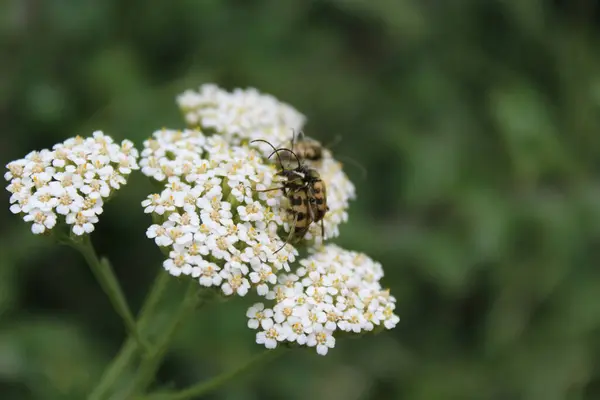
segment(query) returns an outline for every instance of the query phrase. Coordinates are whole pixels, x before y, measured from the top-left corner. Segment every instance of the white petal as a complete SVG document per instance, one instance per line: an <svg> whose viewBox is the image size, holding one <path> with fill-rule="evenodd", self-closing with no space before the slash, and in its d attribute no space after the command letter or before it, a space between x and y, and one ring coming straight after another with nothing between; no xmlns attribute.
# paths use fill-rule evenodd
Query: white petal
<svg viewBox="0 0 600 400"><path fill-rule="evenodd" d="M327 346L323 345L318 345L317 348L317 352L318 354L323 356L327 354L329 348Z"/></svg>

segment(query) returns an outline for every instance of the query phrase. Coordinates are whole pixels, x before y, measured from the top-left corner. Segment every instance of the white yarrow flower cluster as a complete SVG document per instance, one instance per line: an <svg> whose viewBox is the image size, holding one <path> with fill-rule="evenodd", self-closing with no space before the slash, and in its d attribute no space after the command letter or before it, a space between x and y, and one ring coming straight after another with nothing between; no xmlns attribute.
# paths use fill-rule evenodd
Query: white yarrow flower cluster
<svg viewBox="0 0 600 400"><path fill-rule="evenodd" d="M147 212L164 215L162 225L156 224L147 232L159 245L168 247L170 258L165 263L165 268L175 275L186 274L200 279L200 283L206 286L219 286L225 294L237 293L243 296L251 285L255 286L259 294L276 303L268 309L263 303L257 303L247 311L248 327L258 330L256 342L272 349L283 343L312 347L322 356L335 346L335 340L344 334L356 334L394 327L400 319L394 314L395 300L379 283L384 274L381 265L362 254L341 249L334 245L322 246L322 238L329 239L338 236L340 223L347 222L349 202L355 198L355 188L329 150L324 147L319 160L299 160L307 167L316 169L326 188L327 211L323 220L324 236L319 222L311 224L303 239L312 254L300 262L301 266L291 274L287 268L297 253L289 244L278 256L282 266L266 258L273 254L265 251L251 262L241 256L259 243L273 251L281 244L281 225L286 233L291 229L290 214L285 211L289 204L281 189L259 194L245 190L248 186L260 190L281 186L274 173L282 169L295 169L297 164L289 152L282 166L272 149L281 147L292 148L292 134L301 132L306 118L292 107L254 89L227 91L208 83L197 90L189 90L178 96L177 102L190 128L181 132L167 131L155 132L154 138L146 143L142 163L144 173L168 184L162 193L151 196L144 204ZM255 237L252 243L243 240L251 229L272 241L263 243ZM237 278L235 286L224 282L232 275ZM215 141L207 148L208 140Z"/></svg>
<svg viewBox="0 0 600 400"><path fill-rule="evenodd" d="M300 261L301 266L293 273L279 275L277 286L267 295L267 299L275 299L275 306L266 309L263 303L257 303L247 311L248 325L251 329L259 329L256 338L257 343L262 344L271 349L277 347L278 343L293 343L303 346L315 347L318 354L324 355L335 346L335 336L342 333L358 334L381 327L392 330L399 321L399 317L394 313L396 299L379 285L383 274L382 266L363 254L345 250L335 245L327 245L307 258Z"/></svg>
<svg viewBox="0 0 600 400"><path fill-rule="evenodd" d="M165 130L155 132L153 140L146 141L143 153L147 158L155 157L156 165L166 165L182 154L190 155L171 165L173 173L169 175L165 189L160 193L150 195L142 204L146 213L153 214L156 222L147 231L147 235L169 255L162 266L173 276L188 275L197 279L202 286L220 288L223 294L244 296L251 287L255 287L259 295L265 296L277 281L277 273L282 270L289 270L289 264L295 260L298 251L290 244L285 245L279 252L275 253L284 243L277 234L277 228L282 226L284 213L281 203L283 199L272 192L256 192L268 188L273 184L276 170L272 165L266 164L256 151L247 147L230 146L219 136L206 137L199 131L185 131L181 133ZM165 179L162 169L142 169L149 176ZM150 165L142 160L142 165Z"/></svg>
<svg viewBox="0 0 600 400"><path fill-rule="evenodd" d="M52 229L60 222L70 225L73 234L82 235L92 232L107 198L126 183L127 176L134 170L139 168L137 164L138 152L129 140L123 140L120 146L100 131L94 131L92 137L84 138L78 136L53 146L52 150L33 151L22 159L11 162L7 166L8 171L4 176L10 183L6 189L13 194L10 196L11 211L16 214L22 214L25 222L32 222L31 230L35 234L42 234Z"/></svg>
<svg viewBox="0 0 600 400"><path fill-rule="evenodd" d="M204 84L197 90L187 90L177 97L177 102L189 126L198 127L204 131L217 133L221 135L231 144L239 144L244 140L248 141L256 139L268 140L278 147L291 141L291 130L300 131L305 122L305 116L289 105L278 100L273 96L261 93L254 88L242 89L235 89L229 92L213 84Z"/></svg>

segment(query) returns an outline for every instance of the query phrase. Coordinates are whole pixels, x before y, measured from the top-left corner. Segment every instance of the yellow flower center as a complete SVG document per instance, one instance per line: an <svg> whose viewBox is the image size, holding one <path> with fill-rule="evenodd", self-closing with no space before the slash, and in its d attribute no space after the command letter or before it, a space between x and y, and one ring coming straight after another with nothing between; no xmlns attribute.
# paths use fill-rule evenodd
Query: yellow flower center
<svg viewBox="0 0 600 400"><path fill-rule="evenodd" d="M35 215L34 219L36 223L41 224L43 224L47 218L47 217L44 213L40 212L37 212Z"/></svg>
<svg viewBox="0 0 600 400"><path fill-rule="evenodd" d="M323 344L325 344L327 340L327 334L323 332L320 332L315 335L315 337L317 342L322 345Z"/></svg>

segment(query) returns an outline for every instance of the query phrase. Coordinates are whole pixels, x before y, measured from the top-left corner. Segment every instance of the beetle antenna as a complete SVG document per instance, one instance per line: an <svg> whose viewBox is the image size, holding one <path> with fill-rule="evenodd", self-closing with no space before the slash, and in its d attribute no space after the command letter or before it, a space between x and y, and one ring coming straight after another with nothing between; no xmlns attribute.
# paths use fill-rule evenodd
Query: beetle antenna
<svg viewBox="0 0 600 400"><path fill-rule="evenodd" d="M304 138L306 138L306 136L304 132L305 131L300 130L302 131L299 131L299 136L298 134L299 138L301 136Z"/></svg>
<svg viewBox="0 0 600 400"><path fill-rule="evenodd" d="M367 178L367 170L364 166L354 159L346 156L338 156L336 157L340 160L344 160L358 168L361 172L362 178L363 180Z"/></svg>
<svg viewBox="0 0 600 400"><path fill-rule="evenodd" d="M269 142L265 140L261 139L255 139L257 140L253 140L249 143L259 142L263 142L269 145L274 151L274 152L270 154L268 158L270 159L273 154L276 154L281 168L283 170L285 170L281 159L278 153L278 149L277 149Z"/></svg>
<svg viewBox="0 0 600 400"><path fill-rule="evenodd" d="M327 149L330 149L335 146L339 144L342 140L342 136L343 135L339 134L334 137L333 141L332 141L325 146Z"/></svg>
<svg viewBox="0 0 600 400"><path fill-rule="evenodd" d="M292 139L291 146L292 150L294 148L295 140L295 129L293 128L291 128L292 132Z"/></svg>
<svg viewBox="0 0 600 400"><path fill-rule="evenodd" d="M277 155L279 151L286 151L292 154L296 159L298 164L298 168L301 168L301 163L299 158L296 153L289 149L285 148L280 148L278 149L274 149L274 151L270 154L268 158L270 158L273 154L277 153ZM282 168L283 170L283 167Z"/></svg>

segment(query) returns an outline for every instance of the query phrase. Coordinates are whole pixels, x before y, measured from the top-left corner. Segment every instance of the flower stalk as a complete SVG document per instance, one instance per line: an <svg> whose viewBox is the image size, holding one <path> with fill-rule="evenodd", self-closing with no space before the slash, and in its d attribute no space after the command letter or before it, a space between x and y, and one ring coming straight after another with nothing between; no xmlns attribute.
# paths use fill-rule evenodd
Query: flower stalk
<svg viewBox="0 0 600 400"><path fill-rule="evenodd" d="M129 336L123 344L115 357L106 369L97 385L90 395L88 400L99 400L104 398L109 391L115 389L116 383L126 370L132 363L139 349L138 344L134 337ZM147 328L149 321L154 314L157 306L159 304L167 285L171 280L170 276L161 269L158 273L138 316L138 320L137 324L138 332L145 332Z"/></svg>
<svg viewBox="0 0 600 400"><path fill-rule="evenodd" d="M156 343L150 355L142 360L137 374L129 388L125 390L124 398L129 398L131 394L135 394L143 392L152 382L160 365L166 354L177 332L185 320L201 305L207 304L211 296L199 296L198 285L195 280L189 280L186 291L174 316L165 328Z"/></svg>
<svg viewBox="0 0 600 400"><path fill-rule="evenodd" d="M252 370L254 370L262 364L265 364L281 356L286 352L287 348L281 347L276 350L267 350L260 353L251 358L247 361L236 368L218 375L210 380L193 385L178 392L157 392L145 397L141 397L137 400L185 400L199 398L212 392L242 375Z"/></svg>
<svg viewBox="0 0 600 400"><path fill-rule="evenodd" d="M71 246L80 252L86 261L97 280L117 313L122 319L128 332L136 341L141 349L147 350L147 345L139 333L137 328L131 311L110 263L107 258L99 259L94 248L89 235L84 235L80 238L68 242Z"/></svg>

